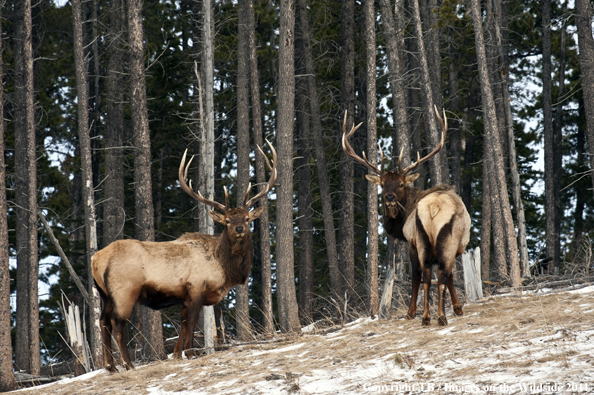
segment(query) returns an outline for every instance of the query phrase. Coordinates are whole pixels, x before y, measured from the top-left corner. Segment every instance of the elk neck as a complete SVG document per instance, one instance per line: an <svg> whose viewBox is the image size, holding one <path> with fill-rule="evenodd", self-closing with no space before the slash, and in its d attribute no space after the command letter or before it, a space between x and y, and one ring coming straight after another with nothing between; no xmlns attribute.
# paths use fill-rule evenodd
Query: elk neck
<svg viewBox="0 0 594 395"><path fill-rule="evenodd" d="M248 230L243 237L233 240L225 228L220 238L216 253L225 272L228 283L233 283L233 285L245 283L251 269L253 257L253 252L251 234Z"/></svg>

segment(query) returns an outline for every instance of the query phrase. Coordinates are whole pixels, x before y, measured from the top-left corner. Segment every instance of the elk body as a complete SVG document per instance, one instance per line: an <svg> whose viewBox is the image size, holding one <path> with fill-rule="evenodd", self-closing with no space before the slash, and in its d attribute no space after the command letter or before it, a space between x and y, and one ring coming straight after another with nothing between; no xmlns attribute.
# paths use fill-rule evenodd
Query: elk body
<svg viewBox="0 0 594 395"><path fill-rule="evenodd" d="M380 149L381 168L379 169L368 161L363 152L363 159L356 154L348 142L349 138L360 125L352 128L350 132L346 134L346 125L343 124L342 146L346 154L372 170L377 175L367 174L367 180L382 187L383 225L387 233L393 238L408 241L412 272L412 294L410 306L406 318L411 319L415 318L418 293L422 278L425 294L424 310L422 324L427 326L430 322L429 311L429 291L431 283L431 271L433 263L438 265L437 277L439 298L437 316L439 325L447 325L444 304L446 286L450 293L455 315L462 315L463 311L454 289L452 273L456 257L463 253L469 241L470 217L462 201L452 186L438 185L427 190L423 190L412 186L420 174L410 172L439 152L444 145L447 128L447 119L444 112L445 124L436 109L436 113L442 129L441 141L433 151L421 159L418 153L416 162L403 169L401 165L402 151L398 160L398 168L388 172L384 170L384 156Z"/></svg>
<svg viewBox="0 0 594 395"><path fill-rule="evenodd" d="M266 161L271 173L268 185L248 202L251 184L249 185L240 208L230 209L228 195L225 188L225 205L204 198L200 192L196 193L186 182L191 159L186 166L186 153L184 153L179 170L179 179L181 188L195 199L223 212L210 211L209 215L216 221L224 225L224 231L218 236L199 233L186 233L174 241L164 242L143 242L136 240L121 240L113 243L96 253L92 259L93 276L102 299L103 305L100 321L104 350L105 368L110 371L116 371L112 353L111 334L116 340L126 369L133 368L126 342L124 329L135 305L141 304L157 310L174 305L181 305L181 329L174 351L174 357L181 358L183 349L188 357L193 357L192 346L193 334L202 306L215 304L222 300L233 286L245 283L252 265L253 251L249 223L259 217L263 211L263 206L249 212L249 208L268 192L276 180L277 155L272 145L268 142L273 154L273 165Z"/></svg>

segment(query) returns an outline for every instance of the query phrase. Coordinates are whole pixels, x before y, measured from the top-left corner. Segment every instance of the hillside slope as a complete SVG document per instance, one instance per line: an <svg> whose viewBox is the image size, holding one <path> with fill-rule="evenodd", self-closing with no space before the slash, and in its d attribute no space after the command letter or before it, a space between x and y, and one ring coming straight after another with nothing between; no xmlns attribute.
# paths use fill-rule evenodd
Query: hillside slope
<svg viewBox="0 0 594 395"><path fill-rule="evenodd" d="M464 317L448 316L449 326L437 327L434 310L430 327L421 327L420 317L410 322L399 318L386 321L374 319L361 319L332 332L318 333L314 331L268 343L233 347L229 350L192 360L168 361L140 367L133 371L110 375L102 371L18 392L25 394L249 394L283 394L288 393L311 394L418 393L594 393L594 285L579 289L517 296L507 295L492 297L464 306Z"/></svg>

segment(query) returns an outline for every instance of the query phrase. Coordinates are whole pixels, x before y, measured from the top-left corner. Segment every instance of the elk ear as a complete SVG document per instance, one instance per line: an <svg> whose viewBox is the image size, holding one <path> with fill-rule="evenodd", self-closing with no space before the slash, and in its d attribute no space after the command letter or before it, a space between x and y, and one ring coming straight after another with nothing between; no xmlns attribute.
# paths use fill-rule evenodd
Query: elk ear
<svg viewBox="0 0 594 395"><path fill-rule="evenodd" d="M256 219L263 213L264 209L264 207L262 206L260 206L251 211L248 215L249 217L249 222L250 222Z"/></svg>
<svg viewBox="0 0 594 395"><path fill-rule="evenodd" d="M225 218L225 216L213 210L208 212L209 216L215 221L221 224L226 225Z"/></svg>
<svg viewBox="0 0 594 395"><path fill-rule="evenodd" d="M407 175L406 178L406 182L407 184L411 184L415 182L418 178L421 175L418 173L412 173L414 174Z"/></svg>
<svg viewBox="0 0 594 395"><path fill-rule="evenodd" d="M381 185L381 179L379 176L370 174L367 174L365 177L368 181L372 183L377 185Z"/></svg>

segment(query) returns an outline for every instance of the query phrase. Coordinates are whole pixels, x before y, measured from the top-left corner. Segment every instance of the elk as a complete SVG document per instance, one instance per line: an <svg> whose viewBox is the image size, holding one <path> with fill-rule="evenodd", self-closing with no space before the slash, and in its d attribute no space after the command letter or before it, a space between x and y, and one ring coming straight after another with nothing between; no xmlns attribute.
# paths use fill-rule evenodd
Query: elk
<svg viewBox="0 0 594 395"><path fill-rule="evenodd" d="M251 269L253 252L249 223L259 217L263 211L263 207L248 210L274 186L277 175L277 155L272 145L267 141L273 155L272 166L259 146L260 153L266 158L265 162L271 173L268 183L259 193L249 200L251 184L247 187L241 207L230 209L228 192L225 187L225 204L204 198L200 192L195 192L187 183L188 171L193 158L185 165L187 150L183 155L179 169L179 180L182 190L198 201L222 212L209 211L209 215L215 221L225 226L223 232L216 236L200 233L185 233L176 240L164 242L150 242L127 239L114 242L96 253L92 259L92 273L103 303L100 319L105 365L107 371L116 372L112 353L111 334L116 339L123 361L123 367L128 370L134 368L127 348L124 330L126 321L130 318L134 305L141 304L155 310L175 305L181 305L181 329L173 354L175 358L181 358L184 349L188 358L195 356L192 350L193 334L202 306L218 304L233 286L245 283Z"/></svg>
<svg viewBox="0 0 594 395"><path fill-rule="evenodd" d="M384 171L384 156L380 147L380 169L370 163L363 151L363 158L359 157L350 146L348 140L361 124L353 127L347 135L346 130L346 113L343 126L342 146L346 154L375 173L366 175L366 180L382 187L383 225L387 233L394 238L408 242L412 273L412 296L406 319L413 319L416 315L417 296L421 281L421 276L424 285L425 297L422 324L429 325L429 295L432 265L437 264L438 293L439 297L437 316L439 325L447 325L444 304L446 286L450 293L455 315L464 315L454 289L452 273L456 257L463 253L469 241L470 217L461 199L456 193L454 187L446 185L438 185L424 191L413 186L420 173L409 173L438 153L444 146L447 128L447 118L444 111L445 124L436 108L434 108L442 130L441 140L434 150L423 158L417 152L417 161L403 169L401 164L403 149L398 159L398 168L391 171Z"/></svg>

